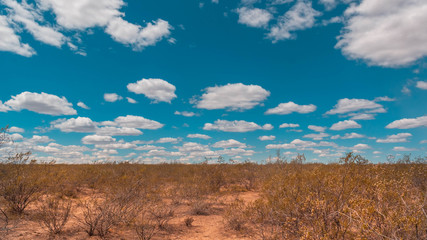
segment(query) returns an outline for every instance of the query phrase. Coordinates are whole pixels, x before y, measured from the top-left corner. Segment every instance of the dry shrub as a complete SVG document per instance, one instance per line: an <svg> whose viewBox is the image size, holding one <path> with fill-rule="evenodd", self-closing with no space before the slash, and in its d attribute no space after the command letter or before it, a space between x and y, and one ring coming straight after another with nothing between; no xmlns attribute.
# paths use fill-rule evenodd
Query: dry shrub
<svg viewBox="0 0 427 240"><path fill-rule="evenodd" d="M161 230L167 230L169 221L174 218L174 211L172 207L162 202L158 202L160 203L155 204L152 206L150 206L148 211L150 216L156 223L157 227Z"/></svg>
<svg viewBox="0 0 427 240"><path fill-rule="evenodd" d="M239 199L236 199L226 207L224 214L225 225L229 228L236 231L242 231L244 227L247 222L247 218L246 207L244 201Z"/></svg>
<svg viewBox="0 0 427 240"><path fill-rule="evenodd" d="M57 234L61 233L63 228L69 219L72 206L72 201L55 198L51 198L44 200L40 207L40 212L39 216L42 223L44 227L46 227L51 234Z"/></svg>
<svg viewBox="0 0 427 240"><path fill-rule="evenodd" d="M190 203L191 210L190 208L190 210L192 215L209 215L210 213L210 209L212 204L208 201L203 199L197 199Z"/></svg>
<svg viewBox="0 0 427 240"><path fill-rule="evenodd" d="M149 240L153 238L156 233L158 229L156 224L152 218L148 217L148 215L146 211L142 211L141 214L140 220L135 223L134 226L135 231L139 240Z"/></svg>
<svg viewBox="0 0 427 240"><path fill-rule="evenodd" d="M0 184L0 194L6 202L11 211L20 215L21 215L29 204L37 199L37 195L41 190L41 183L42 173L32 170L35 166L32 164L26 164L30 158L31 152L24 153L18 153L13 156L8 158L8 171L2 174Z"/></svg>
<svg viewBox="0 0 427 240"><path fill-rule="evenodd" d="M193 221L194 223L194 218L192 217L186 217L184 220L184 224L188 227L192 227Z"/></svg>
<svg viewBox="0 0 427 240"><path fill-rule="evenodd" d="M103 201L100 201L96 199L93 199L82 203L83 209L83 218L79 220L82 224L89 236L94 236L95 234L101 237L105 237L109 232L111 228L119 222L119 219L116 206L111 202L107 200Z"/></svg>

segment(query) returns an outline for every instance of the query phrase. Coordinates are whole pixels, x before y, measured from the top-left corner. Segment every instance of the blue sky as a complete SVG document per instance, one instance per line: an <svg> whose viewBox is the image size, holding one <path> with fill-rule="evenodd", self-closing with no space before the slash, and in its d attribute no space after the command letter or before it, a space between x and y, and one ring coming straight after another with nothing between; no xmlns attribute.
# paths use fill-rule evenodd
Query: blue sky
<svg viewBox="0 0 427 240"><path fill-rule="evenodd" d="M422 0L405 1L367 0L280 0L202 1L44 0L28 1L0 0L0 65L2 85L0 89L0 126L9 125L14 144L3 146L4 151L11 149L30 150L38 160L74 163L116 161L129 161L150 163L175 161L187 163L200 162L206 157L216 158L220 155L236 161L265 161L270 156L275 157L278 148L289 159L299 153L304 153L309 161L326 162L335 161L346 152L353 151L366 157L373 162L384 162L390 154L398 157L409 153L415 156L425 156L427 149L427 44L427 3Z"/></svg>

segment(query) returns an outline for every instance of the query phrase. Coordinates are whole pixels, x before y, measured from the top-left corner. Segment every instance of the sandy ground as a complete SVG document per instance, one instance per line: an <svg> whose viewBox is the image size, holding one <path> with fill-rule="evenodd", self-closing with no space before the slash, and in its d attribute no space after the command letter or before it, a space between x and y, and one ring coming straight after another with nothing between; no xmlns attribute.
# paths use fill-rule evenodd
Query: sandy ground
<svg viewBox="0 0 427 240"><path fill-rule="evenodd" d="M251 202L259 198L258 192L242 192L237 194L228 194L221 197L217 200L215 204L211 206L209 215L191 215L189 206L185 204L178 205L174 210L174 217L169 223L168 230L159 232L152 238L153 240L166 239L176 240L181 239L185 240L220 239L251 239L250 235L243 232L239 232L229 229L226 225L222 215L227 203L233 201L237 197L247 203ZM64 232L56 236L50 236L47 231L34 216L37 210L35 206L30 206L20 222L10 230L8 234L0 239L34 240L49 239L68 239L73 240L94 239L101 239L98 237L89 237L87 233L83 230L79 222L78 218L81 213L74 209L73 215L64 228ZM124 227L119 228L113 228L110 233L105 239L138 239L133 229ZM186 217L192 217L194 221L191 227L185 226L184 221Z"/></svg>

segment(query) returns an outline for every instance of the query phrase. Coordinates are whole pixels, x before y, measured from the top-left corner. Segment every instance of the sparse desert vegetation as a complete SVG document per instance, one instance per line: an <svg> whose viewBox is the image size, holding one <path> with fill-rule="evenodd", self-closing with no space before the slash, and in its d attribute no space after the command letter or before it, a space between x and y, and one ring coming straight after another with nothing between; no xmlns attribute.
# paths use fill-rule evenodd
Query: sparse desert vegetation
<svg viewBox="0 0 427 240"><path fill-rule="evenodd" d="M427 171L426 158L412 158L408 155L396 161L382 164L372 164L359 155L349 152L336 163L325 164L305 163L304 154L288 160L282 158L273 163L265 164L246 163L234 164L165 164L149 165L124 163L67 165L50 163L38 163L28 152L10 155L0 166L0 227L2 239L218 239L427 239Z"/></svg>

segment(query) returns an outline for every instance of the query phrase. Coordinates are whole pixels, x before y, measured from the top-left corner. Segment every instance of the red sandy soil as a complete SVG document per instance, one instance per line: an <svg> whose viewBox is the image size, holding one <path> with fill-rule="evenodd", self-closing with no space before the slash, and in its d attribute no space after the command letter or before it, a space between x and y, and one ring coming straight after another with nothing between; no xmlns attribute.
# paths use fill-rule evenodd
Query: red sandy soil
<svg viewBox="0 0 427 240"><path fill-rule="evenodd" d="M249 234L232 230L226 226L223 216L224 209L228 203L238 198L247 203L251 202L259 198L259 192L245 192L222 195L211 208L209 215L191 215L189 206L185 204L181 204L176 207L174 217L169 223L168 230L159 232L152 238L153 240L166 239L200 240L205 239L225 240L229 239L252 239ZM50 236L47 231L34 216L36 216L35 212L37 211L36 206L30 206L26 211L26 215L23 216L23 220L9 231L5 237L0 236L0 240L7 239L29 240L54 239L80 240L89 239L101 239L98 237L90 237L84 231L79 223L78 218L82 213L80 208L74 208L72 211L72 217L67 223L64 228L64 232L56 236ZM116 239L125 240L138 239L132 228L121 227L123 228L113 228L110 233L105 239ZM191 227L185 226L184 221L187 217L192 217L194 221Z"/></svg>

